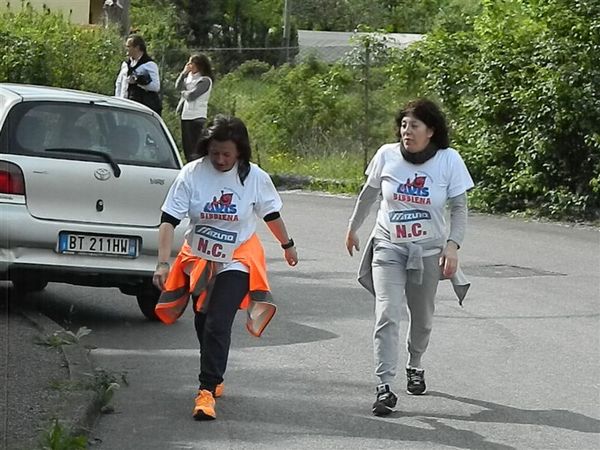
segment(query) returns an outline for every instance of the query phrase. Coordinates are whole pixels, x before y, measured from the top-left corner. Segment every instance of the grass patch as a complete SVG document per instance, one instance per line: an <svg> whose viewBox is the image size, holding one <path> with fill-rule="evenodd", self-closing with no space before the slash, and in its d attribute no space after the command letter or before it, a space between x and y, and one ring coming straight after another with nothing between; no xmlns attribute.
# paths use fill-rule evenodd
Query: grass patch
<svg viewBox="0 0 600 450"><path fill-rule="evenodd" d="M56 331L51 335L49 335L37 338L35 343L39 345L48 346L48 347L57 348L64 345L71 345L75 344L80 343L81 339L91 333L90 329L86 327L81 327L74 333L67 330L62 330Z"/></svg>
<svg viewBox="0 0 600 450"><path fill-rule="evenodd" d="M119 374L99 368L100 369L95 369L94 373L85 374L89 377L87 381L78 383L78 386L83 389L91 390L97 393L101 412L105 414L114 412L113 406L109 404L116 391L123 385L128 385L127 374L123 372Z"/></svg>
<svg viewBox="0 0 600 450"><path fill-rule="evenodd" d="M87 438L84 436L72 436L64 426L60 423L58 419L53 419L51 423L46 430L44 430L39 442L38 449L45 450L82 450L88 448L87 443Z"/></svg>
<svg viewBox="0 0 600 450"><path fill-rule="evenodd" d="M269 155L261 161L263 169L272 174L276 184L284 184L282 180L286 175L305 178L304 186L310 189L338 193L356 194L364 182L361 158L356 155L344 152L322 156L313 156L309 155L303 156L291 155L281 152L281 153Z"/></svg>

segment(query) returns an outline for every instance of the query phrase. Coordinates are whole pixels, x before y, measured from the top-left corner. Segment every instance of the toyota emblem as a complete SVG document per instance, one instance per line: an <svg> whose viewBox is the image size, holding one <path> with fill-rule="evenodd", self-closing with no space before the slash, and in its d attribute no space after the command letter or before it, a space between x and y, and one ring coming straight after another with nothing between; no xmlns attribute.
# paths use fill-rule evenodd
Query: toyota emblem
<svg viewBox="0 0 600 450"><path fill-rule="evenodd" d="M100 181L104 181L109 179L111 175L109 170L105 168L100 168L94 171L94 177Z"/></svg>

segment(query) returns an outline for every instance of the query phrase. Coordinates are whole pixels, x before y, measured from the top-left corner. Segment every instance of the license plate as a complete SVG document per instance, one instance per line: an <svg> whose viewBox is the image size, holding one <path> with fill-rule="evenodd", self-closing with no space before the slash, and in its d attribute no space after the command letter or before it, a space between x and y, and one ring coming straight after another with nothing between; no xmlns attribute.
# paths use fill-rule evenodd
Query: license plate
<svg viewBox="0 0 600 450"><path fill-rule="evenodd" d="M126 236L117 236L95 235L65 232L59 233L59 253L75 253L105 255L132 257L133 258L138 256L138 238Z"/></svg>

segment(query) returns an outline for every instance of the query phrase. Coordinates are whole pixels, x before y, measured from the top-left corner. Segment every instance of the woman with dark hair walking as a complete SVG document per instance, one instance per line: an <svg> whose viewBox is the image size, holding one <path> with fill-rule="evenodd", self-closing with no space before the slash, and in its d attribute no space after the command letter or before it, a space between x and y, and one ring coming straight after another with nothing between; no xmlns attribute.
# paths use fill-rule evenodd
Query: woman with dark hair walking
<svg viewBox="0 0 600 450"><path fill-rule="evenodd" d="M458 250L462 244L467 220L467 190L473 187L473 181L459 153L450 147L445 117L437 105L428 99L418 99L407 104L395 117L398 142L384 145L377 151L366 171L367 179L360 193L350 220L346 238L346 247L351 256L359 247L358 230L368 215L371 205L381 196L376 222L361 262L359 272L359 281L375 298L374 351L375 355L376 399L372 408L372 413L379 416L391 413L398 399L389 386L395 379L399 356L400 328L401 319L408 312L409 326L407 336L408 361L406 365L407 393L415 395L424 394L426 389L422 358L427 348L432 328L435 295L440 278L451 278L461 305L469 285L458 268ZM447 235L444 215L447 204L450 210L450 229Z"/></svg>
<svg viewBox="0 0 600 450"><path fill-rule="evenodd" d="M223 392L223 378L227 364L231 338L231 329L237 310L249 308L247 327L252 334L259 336L274 313L274 309L260 310L265 305L271 305L264 250L256 233L257 217L263 220L283 249L283 255L289 266L296 266L298 259L294 242L289 236L280 214L282 202L268 174L251 162L251 151L247 129L241 119L218 115L198 144L199 158L184 166L171 188L163 205L159 237L158 263L152 281L162 292L155 312L164 323L173 323L183 312L191 295L195 315L195 327L200 347L199 389L192 415L197 420L216 419L215 399ZM191 219L183 245L172 266L169 262L174 229L186 215ZM257 317L260 324L255 328L252 324Z"/></svg>
<svg viewBox="0 0 600 450"><path fill-rule="evenodd" d="M189 59L176 81L176 89L182 93L176 110L181 116L181 132L183 150L187 163L198 157L196 153L196 148L205 125L207 119L208 103L212 89L213 79L212 67L209 58L203 54L193 54Z"/></svg>

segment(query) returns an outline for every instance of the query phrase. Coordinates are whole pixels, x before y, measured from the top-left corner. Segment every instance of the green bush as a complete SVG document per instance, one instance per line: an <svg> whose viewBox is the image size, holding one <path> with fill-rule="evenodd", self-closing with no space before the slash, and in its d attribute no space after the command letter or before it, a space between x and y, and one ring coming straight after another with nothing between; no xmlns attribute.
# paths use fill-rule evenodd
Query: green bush
<svg viewBox="0 0 600 450"><path fill-rule="evenodd" d="M571 220L600 218L600 36L600 4L595 0L485 0L480 3L470 0L455 0L435 19L436 27L425 39L399 54L383 52L364 60L366 42L359 42L353 54L355 61L328 65L313 59L297 65L274 68L264 63L249 60L235 71L219 77L211 96L209 117L219 113L236 114L248 123L257 161L281 171L317 176L321 179L347 179L353 186L362 176L362 159L375 151L379 144L393 140L393 114L407 99L426 95L440 102L449 115L453 145L462 153L477 184L471 195L472 205L488 212L518 211ZM113 94L115 75L124 56L123 43L116 31L70 25L62 16L25 10L0 14L0 79L6 81L51 85ZM151 53L160 65L165 108L164 117L175 137L179 140L179 121L174 109L180 94L174 90L174 80L190 52L182 42L179 13L166 1L139 0L132 5L132 23L147 39ZM469 7L464 15L462 4Z"/></svg>
<svg viewBox="0 0 600 450"><path fill-rule="evenodd" d="M440 29L409 51L404 62L397 63L394 69L396 78L412 82L416 92L438 98L449 113L454 132L454 143L465 157L477 183L477 200L480 207L493 211L521 211L536 210L544 215L559 219L579 220L600 217L600 195L598 175L600 171L600 65L600 6L595 0L534 2L523 0L483 1L483 13L474 20L473 30L450 33Z"/></svg>
<svg viewBox="0 0 600 450"><path fill-rule="evenodd" d="M271 70L272 66L268 63L258 60L249 60L244 62L238 67L236 71L240 76L245 78L258 77Z"/></svg>
<svg viewBox="0 0 600 450"><path fill-rule="evenodd" d="M122 56L122 42L114 30L77 26L70 23L60 14L55 14L48 11L36 12L27 6L17 11L7 10L0 15L0 80L7 82L28 83L93 91L110 95L114 93L114 79L118 70Z"/></svg>
<svg viewBox="0 0 600 450"><path fill-rule="evenodd" d="M327 158L339 151L359 158L365 143L371 155L379 144L393 139L393 114L409 97L428 96L440 102L448 114L453 144L463 155L476 182L476 188L471 195L473 207L490 212L526 212L564 220L597 219L600 215L600 126L600 4L592 0L570 1L487 0L472 9L464 27L457 24L460 17L456 11L449 15L422 41L411 46L400 55L385 55L385 61L372 58L367 72L364 63L326 65L316 60L270 70L259 77L238 71L225 76L215 90L211 108L236 114L247 121L262 158L269 157L278 168L285 162L292 168L302 166L297 157L310 162L316 157ZM365 110L364 86L368 86L369 108ZM365 140L364 132L367 119L369 130ZM361 174L348 173L351 179Z"/></svg>

